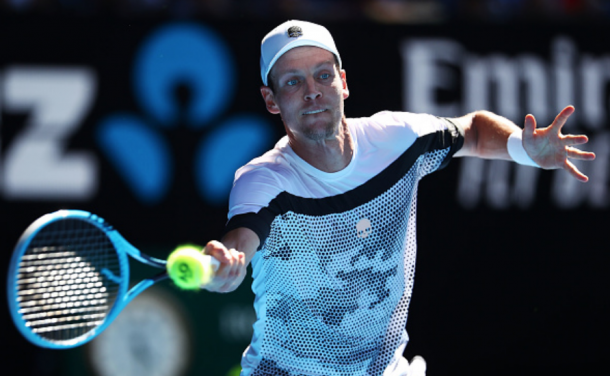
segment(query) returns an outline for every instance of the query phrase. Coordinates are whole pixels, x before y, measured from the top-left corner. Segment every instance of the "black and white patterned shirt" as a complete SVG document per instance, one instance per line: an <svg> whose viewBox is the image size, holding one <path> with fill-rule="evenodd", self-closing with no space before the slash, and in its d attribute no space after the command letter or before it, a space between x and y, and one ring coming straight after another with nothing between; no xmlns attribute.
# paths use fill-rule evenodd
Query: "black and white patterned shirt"
<svg viewBox="0 0 610 376"><path fill-rule="evenodd" d="M416 199L418 183L423 176L445 166L463 144L463 131L450 121L429 115L398 112L381 112L369 118L355 118L346 120L355 145L353 159L346 168L336 173L326 173L312 167L294 153L285 137L270 151L238 170L230 199L229 220L226 231L245 226L256 232L261 240L261 247L252 260L254 304L257 315L252 342L242 357L242 375L351 375L406 375L407 362L402 356L408 337L405 328L414 279L416 248Z"/></svg>

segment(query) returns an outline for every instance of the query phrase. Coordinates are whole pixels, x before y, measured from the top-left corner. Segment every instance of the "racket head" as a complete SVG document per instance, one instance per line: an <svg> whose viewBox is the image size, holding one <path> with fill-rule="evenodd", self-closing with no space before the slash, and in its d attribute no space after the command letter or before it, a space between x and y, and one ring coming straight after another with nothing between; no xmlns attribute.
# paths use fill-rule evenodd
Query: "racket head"
<svg viewBox="0 0 610 376"><path fill-rule="evenodd" d="M119 243L125 240L102 219L86 211L74 210L61 210L43 216L29 226L18 241L10 261L7 286L8 303L13 321L23 336L35 345L48 348L63 349L78 346L92 339L107 326L123 307L121 303L126 295L129 281L129 260Z"/></svg>

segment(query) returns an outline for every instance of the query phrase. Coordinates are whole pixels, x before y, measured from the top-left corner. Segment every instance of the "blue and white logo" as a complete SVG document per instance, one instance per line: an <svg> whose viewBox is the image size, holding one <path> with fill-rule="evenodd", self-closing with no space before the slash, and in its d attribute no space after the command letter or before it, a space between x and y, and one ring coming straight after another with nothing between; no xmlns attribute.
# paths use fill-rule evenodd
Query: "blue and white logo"
<svg viewBox="0 0 610 376"><path fill-rule="evenodd" d="M199 143L193 157L193 175L198 192L206 202L213 205L226 202L232 183L235 170L265 150L272 141L273 134L271 126L267 121L255 114L242 113L223 118L223 114L234 97L236 71L233 58L227 45L215 32L201 25L180 23L163 27L154 32L142 45L135 58L133 76L133 91L143 113L115 113L104 119L99 126L97 140L102 150L135 195L144 204L156 204L166 196L172 183L176 166L169 142L162 132L184 125L195 131L207 127L211 128ZM175 90L178 85L186 85L191 93L188 108L182 108L176 99Z"/></svg>

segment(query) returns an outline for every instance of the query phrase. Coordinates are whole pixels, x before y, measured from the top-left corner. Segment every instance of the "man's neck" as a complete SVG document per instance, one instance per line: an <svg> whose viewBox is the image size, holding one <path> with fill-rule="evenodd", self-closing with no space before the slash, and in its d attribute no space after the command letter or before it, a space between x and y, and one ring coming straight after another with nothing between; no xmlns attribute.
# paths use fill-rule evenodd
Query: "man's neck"
<svg viewBox="0 0 610 376"><path fill-rule="evenodd" d="M354 150L354 143L345 118L343 118L337 134L333 138L318 141L306 142L308 143L295 142L293 138L290 138L290 145L294 152L302 159L314 167L324 172L331 173L340 171L347 167L351 161Z"/></svg>

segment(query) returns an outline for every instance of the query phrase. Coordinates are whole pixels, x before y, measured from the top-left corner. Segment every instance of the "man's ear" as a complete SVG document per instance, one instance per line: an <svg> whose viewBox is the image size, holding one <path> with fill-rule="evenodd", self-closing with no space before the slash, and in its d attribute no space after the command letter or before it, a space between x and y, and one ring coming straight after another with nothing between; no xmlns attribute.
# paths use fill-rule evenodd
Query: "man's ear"
<svg viewBox="0 0 610 376"><path fill-rule="evenodd" d="M348 98L349 96L349 91L346 80L346 71L341 69L340 74L343 86L343 98L344 100Z"/></svg>
<svg viewBox="0 0 610 376"><path fill-rule="evenodd" d="M279 108L276 103L274 98L274 94L271 88L263 85L260 88L261 93L267 109L271 114L278 114L280 113Z"/></svg>

